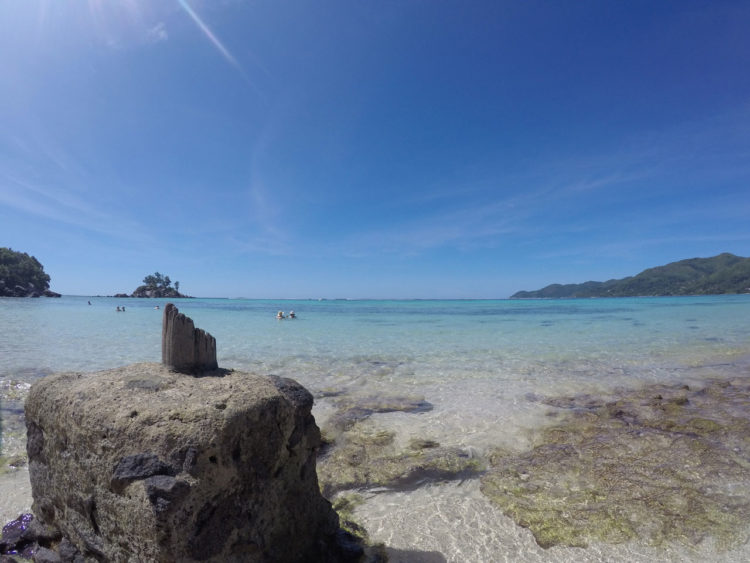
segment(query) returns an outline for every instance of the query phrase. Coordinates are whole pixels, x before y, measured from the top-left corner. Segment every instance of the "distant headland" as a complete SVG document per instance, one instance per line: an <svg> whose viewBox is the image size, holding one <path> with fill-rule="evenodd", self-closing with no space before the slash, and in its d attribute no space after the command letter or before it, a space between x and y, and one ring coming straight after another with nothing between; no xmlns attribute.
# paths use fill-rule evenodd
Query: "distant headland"
<svg viewBox="0 0 750 563"><path fill-rule="evenodd" d="M189 298L190 296L184 295L179 292L180 281L175 281L173 287L169 275L165 276L156 271L153 275L147 275L143 281L143 285L139 286L132 294L120 293L114 295L114 297L125 298L131 297L136 298Z"/></svg>
<svg viewBox="0 0 750 563"><path fill-rule="evenodd" d="M43 266L35 257L23 252L14 251L10 248L2 247L0 251L0 297L60 297L60 294L49 290L50 276L44 272Z"/></svg>
<svg viewBox="0 0 750 563"><path fill-rule="evenodd" d="M511 299L538 298L570 298L701 295L735 294L750 293L750 258L740 257L727 252L713 257L688 259L645 270L637 275L617 280L613 279L605 282L590 281L579 284L553 284L536 291L520 291L511 296Z"/></svg>

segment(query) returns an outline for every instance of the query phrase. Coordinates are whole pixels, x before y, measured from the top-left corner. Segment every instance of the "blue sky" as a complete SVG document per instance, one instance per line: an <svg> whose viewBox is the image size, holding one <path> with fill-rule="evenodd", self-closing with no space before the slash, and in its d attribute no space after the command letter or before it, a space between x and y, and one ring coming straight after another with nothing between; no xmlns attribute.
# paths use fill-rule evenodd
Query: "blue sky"
<svg viewBox="0 0 750 563"><path fill-rule="evenodd" d="M432 1L4 0L0 5L0 245L36 255L52 278L52 289L67 294L109 294L132 291L146 275L158 271L180 281L183 292L198 296L281 298L350 297L499 298L552 283L620 278L674 260L721 253L750 254L750 3L712 1L468 2Z"/></svg>

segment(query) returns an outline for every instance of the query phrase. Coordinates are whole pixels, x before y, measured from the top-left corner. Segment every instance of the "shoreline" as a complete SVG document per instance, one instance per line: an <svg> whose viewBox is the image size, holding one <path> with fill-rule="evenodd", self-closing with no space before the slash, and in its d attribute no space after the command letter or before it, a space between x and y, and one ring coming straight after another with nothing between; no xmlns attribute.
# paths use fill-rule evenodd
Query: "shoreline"
<svg viewBox="0 0 750 563"><path fill-rule="evenodd" d="M748 300L741 297L680 299L638 299L519 302L500 301L340 302L305 301L294 304L300 323L277 323L274 301L197 300L185 302L191 317L217 337L219 365L247 372L294 378L315 395L314 417L323 430L345 411L357 432L350 439L358 444L368 435L376 438L378 464L400 464L427 455L435 474L443 461L462 461L458 451L484 463L499 446L521 456L533 450L541 433L562 419L548 416L548 397L571 397L584 393L601 396L655 384L697 383L719 376L729 379L750 373L750 355L746 335ZM611 546L591 541L588 548L539 547L530 533L493 506L480 490L480 476L446 480L419 473L411 464L405 480L427 478L420 487L370 487L352 510L352 518L368 529L373 541L383 541L398 552L441 552L447 561L484 561L492 550L520 561L595 561L594 553L605 554L608 561L697 561L717 558L706 539L700 548L666 548L670 556L633 542ZM154 301L133 301L127 315L116 315L114 297L89 308L86 298L65 297L61 300L0 302L8 329L0 340L0 381L27 384L54 371L94 372L159 358L161 314L153 309ZM414 400L414 412L384 410L394 397ZM749 553L735 550L720 556L732 563L750 559ZM355 408L374 411L364 419ZM480 538L474 538L474 528L484 530ZM440 455L429 453L434 442Z"/></svg>
<svg viewBox="0 0 750 563"><path fill-rule="evenodd" d="M469 521L475 521L478 526L485 526L481 522L483 518L489 518L504 530L506 534L512 532L516 538L527 536L521 543L527 543L531 532L523 526L518 527L518 522L511 524L510 514L492 503L490 498L480 492L480 484L484 483L493 470L493 465L488 457L489 453L480 454L480 460L486 469L476 475L468 475L465 481L456 481L441 479L428 479L413 487L371 485L357 493L364 495L365 501L355 507L353 514L357 521L367 529L371 538L375 541L386 541L382 538L388 538L393 545L386 543L386 547L395 553L405 550L407 546L399 539L383 529L382 512L387 504L386 499L404 496L411 502L415 498L421 498L427 504L431 495L436 495L433 500L441 506L447 502L457 503L465 513ZM550 431L550 427L561 424L560 416L574 421L582 413L591 413L592 409L603 408L612 409L609 405L631 404L631 408L644 408L644 403L654 402L654 397L659 397L658 404L678 405L662 411L674 414L674 409L694 403L706 394L699 389L684 385L674 383L670 385L644 384L635 389L617 390L599 395L581 393L576 396L539 397L529 397L530 401L543 404L550 408L555 416L548 417L549 425L536 427L532 432L538 437L531 441L539 447L539 437ZM674 543L672 539L661 545L650 545L650 541L637 535L624 543L620 540L613 542L588 541L585 545L559 545L555 542L547 545L538 545L539 539L535 540L531 539L535 547L527 546L532 552L536 552L535 558L551 561L553 553L560 555L571 553L569 549L579 549L584 546L586 552L592 554L607 552L614 558L622 550L630 554L634 550L647 550L653 554L680 553L679 558L684 558L686 553L698 553L711 554L714 558L727 556L727 561L734 561L734 555L746 555L750 550L725 549L726 545L722 546L721 537L715 538L709 525L703 534L697 534L702 538L699 542L692 544ZM8 500L0 513L6 518L3 523L17 517L13 512L30 508L30 486L28 482L28 468L23 467L0 476L0 481L4 495ZM727 392L722 397L723 389L728 389L733 386L744 385L746 393L750 401L750 374L728 374L720 378L704 376L704 384L720 405L734 402L732 408L740 408L744 398L738 402L737 398ZM421 416L419 408L413 412L393 410L388 408L379 414L377 409L367 418L370 432L382 426L381 419L398 416L403 419ZM705 406L700 412L690 413L687 420L697 419L712 421L717 409L714 404L707 413ZM715 422L706 422L690 431L710 434L717 431ZM534 450L521 448L516 454L502 453L521 459ZM343 495L349 494L353 490L345 488L329 497L332 502ZM678 394L692 393L689 399L672 399L664 393ZM324 430L333 418L329 413L328 417L321 417L318 423ZM746 356L743 361L733 365L740 371L746 369L750 356ZM750 441L750 432L735 434L733 439L746 436ZM436 544L430 540L417 547L425 548ZM750 491L750 472L743 480ZM365 419L356 419L354 425L363 424ZM331 398L318 400L325 406L326 401L331 402ZM597 424L605 427L608 423L603 419ZM318 472L320 477L321 458L318 458ZM553 469L552 473L559 478L560 472ZM522 480L517 483L523 486L528 481ZM613 420L622 418L622 414L617 414ZM651 480L655 480L659 474L653 474ZM585 557L579 560L598 560ZM477 544L474 549L485 549ZM742 451L750 451L750 444L746 444L747 450ZM333 399L342 400L339 395ZM548 477L546 481L551 482L552 477ZM749 529L737 533L747 533ZM544 466L548 465L550 461L545 461ZM398 518L406 517L407 512ZM13 504L19 508L10 508ZM424 509L418 508L417 513ZM550 509L544 509L545 514Z"/></svg>

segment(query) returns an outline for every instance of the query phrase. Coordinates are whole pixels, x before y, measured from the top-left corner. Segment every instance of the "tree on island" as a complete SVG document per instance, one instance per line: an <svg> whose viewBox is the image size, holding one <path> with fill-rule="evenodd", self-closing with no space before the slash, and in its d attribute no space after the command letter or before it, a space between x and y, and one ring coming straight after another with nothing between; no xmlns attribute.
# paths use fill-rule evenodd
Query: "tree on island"
<svg viewBox="0 0 750 563"><path fill-rule="evenodd" d="M43 266L35 257L23 252L14 251L9 248L0 248L0 296L7 297L18 297L61 296L49 290L50 276L44 272Z"/></svg>
<svg viewBox="0 0 750 563"><path fill-rule="evenodd" d="M187 297L179 293L179 281L174 282L174 287L172 287L172 282L169 276L166 276L156 271L154 274L146 276L143 281L143 285L140 286L133 292L132 297Z"/></svg>
<svg viewBox="0 0 750 563"><path fill-rule="evenodd" d="M149 275L144 278L143 282L146 287L153 290L157 289L161 289L165 290L170 288L172 283L169 276L163 276L159 272L155 272L153 275Z"/></svg>

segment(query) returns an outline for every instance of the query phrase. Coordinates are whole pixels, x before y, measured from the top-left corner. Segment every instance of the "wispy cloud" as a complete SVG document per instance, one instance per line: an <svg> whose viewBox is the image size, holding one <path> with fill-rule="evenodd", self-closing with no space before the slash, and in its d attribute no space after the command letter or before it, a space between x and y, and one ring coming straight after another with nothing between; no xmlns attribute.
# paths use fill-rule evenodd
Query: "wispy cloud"
<svg viewBox="0 0 750 563"><path fill-rule="evenodd" d="M82 230L124 241L141 242L150 240L147 228L127 216L119 215L105 203L101 201L100 194L108 193L107 189L91 189L92 184L97 185L106 180L95 179L74 157L50 143L39 143L28 137L24 143L14 138L0 138L0 145L9 150L0 157L0 205L33 217L74 226Z"/></svg>
<svg viewBox="0 0 750 563"><path fill-rule="evenodd" d="M142 225L99 209L86 202L68 190L55 186L46 187L28 183L2 175L0 179L0 205L22 212L30 216L74 226L83 230L111 237L118 240L136 242L146 242L152 239Z"/></svg>
<svg viewBox="0 0 750 563"><path fill-rule="evenodd" d="M160 22L154 26L147 31L147 35L149 39L152 43L156 43L161 42L168 40L168 34L166 29L166 25L162 22Z"/></svg>
<svg viewBox="0 0 750 563"><path fill-rule="evenodd" d="M101 0L88 0L85 7L77 5L68 6L70 15L81 22L86 22L86 33L92 33L103 43L111 49L120 50L163 42L168 39L166 24L158 19L157 10L152 4L136 0L123 0L116 2L112 2Z"/></svg>
<svg viewBox="0 0 750 563"><path fill-rule="evenodd" d="M485 178L423 191L416 196L411 192L400 200L387 202L388 210L401 209L398 221L383 215L383 227L352 232L341 241L333 244L330 251L360 256L388 253L408 256L443 248L467 250L525 244L564 255L595 253L600 246L606 251L636 252L638 247L686 243L740 241L736 234L716 235L712 226L723 223L731 229L746 211L750 201L717 190L712 186L724 177L750 177L750 166L744 158L746 143L731 141L749 134L734 123L748 112L740 109L735 113L683 124L623 142L610 151L567 158L550 158L533 163L533 167L507 175L501 170L488 171ZM601 238L602 244L590 244L594 238Z"/></svg>
<svg viewBox="0 0 750 563"><path fill-rule="evenodd" d="M336 244L336 251L353 256L361 256L376 253L398 254L407 256L442 247L450 247L461 249L492 247L502 243L502 237L516 233L523 229L523 216L513 210L512 201L497 201L492 203L481 203L415 216L385 227L355 234Z"/></svg>
<svg viewBox="0 0 750 563"><path fill-rule="evenodd" d="M720 243L723 247L727 244L737 243L746 244L750 239L750 233L736 231L720 234L685 234L674 236L651 236L621 239L616 241L594 242L553 250L541 252L535 255L536 259L544 260L564 258L584 258L589 262L598 258L633 260L646 255L646 251L656 247L677 247L693 248L697 246L714 243ZM691 258L692 256L681 256L674 259Z"/></svg>

